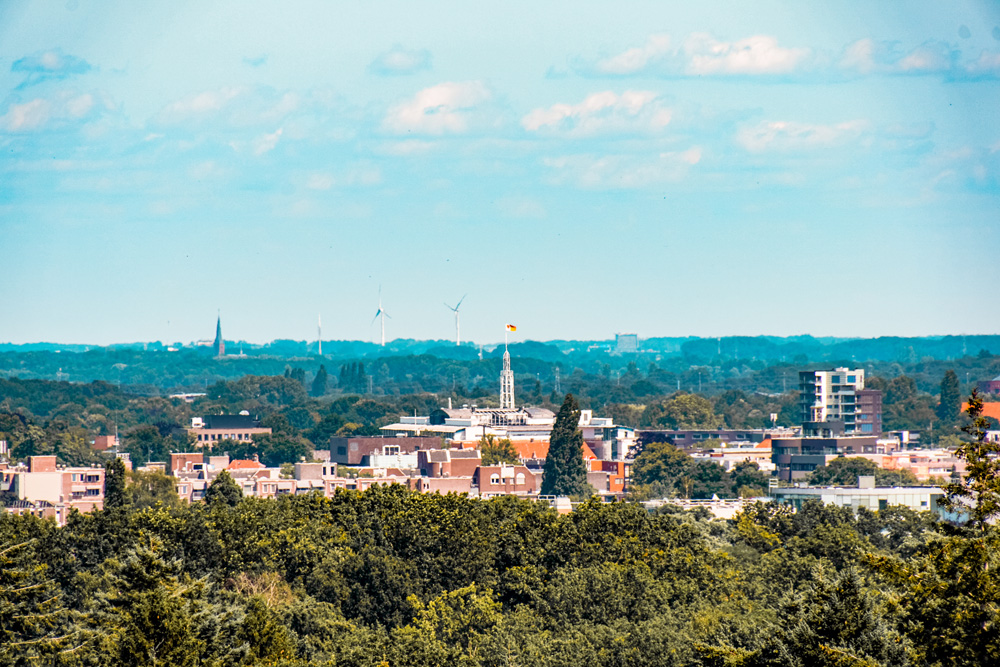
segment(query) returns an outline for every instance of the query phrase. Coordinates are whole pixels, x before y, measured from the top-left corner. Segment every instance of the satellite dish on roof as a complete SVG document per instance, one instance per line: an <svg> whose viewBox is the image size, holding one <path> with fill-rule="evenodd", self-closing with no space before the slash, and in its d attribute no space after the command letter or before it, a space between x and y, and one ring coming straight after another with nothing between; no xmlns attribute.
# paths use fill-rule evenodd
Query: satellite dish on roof
<svg viewBox="0 0 1000 667"><path fill-rule="evenodd" d="M243 416L248 416L250 415L249 411L245 410L241 410L239 414Z"/></svg>

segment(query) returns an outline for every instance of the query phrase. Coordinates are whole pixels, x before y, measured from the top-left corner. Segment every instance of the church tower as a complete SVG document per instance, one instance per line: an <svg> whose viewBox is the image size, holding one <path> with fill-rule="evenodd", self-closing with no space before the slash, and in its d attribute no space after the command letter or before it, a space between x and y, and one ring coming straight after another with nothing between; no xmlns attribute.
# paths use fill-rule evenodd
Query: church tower
<svg viewBox="0 0 1000 667"><path fill-rule="evenodd" d="M225 355L225 345L222 337L221 324L221 313L220 313L217 320L216 338L213 344L213 348L216 356L221 357Z"/></svg>
<svg viewBox="0 0 1000 667"><path fill-rule="evenodd" d="M503 368L500 378L501 389L500 396L500 409L515 409L514 396L514 377L510 365L510 356L505 343L505 351L503 357Z"/></svg>

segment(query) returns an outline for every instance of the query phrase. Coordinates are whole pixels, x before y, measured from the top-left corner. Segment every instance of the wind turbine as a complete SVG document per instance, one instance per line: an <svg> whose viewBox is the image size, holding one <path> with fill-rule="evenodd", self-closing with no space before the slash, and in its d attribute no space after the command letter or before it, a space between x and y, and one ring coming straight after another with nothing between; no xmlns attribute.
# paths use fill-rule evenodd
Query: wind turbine
<svg viewBox="0 0 1000 667"><path fill-rule="evenodd" d="M385 346L385 337L384 318L391 318L384 310L382 307L381 298L381 285L379 289L378 310L373 318L372 325L376 319L381 319L381 346Z"/></svg>
<svg viewBox="0 0 1000 667"><path fill-rule="evenodd" d="M449 306L446 302L444 305L455 313L456 337L456 346L460 346L460 324L459 309L462 303L467 296L466 293L459 301L455 307Z"/></svg>

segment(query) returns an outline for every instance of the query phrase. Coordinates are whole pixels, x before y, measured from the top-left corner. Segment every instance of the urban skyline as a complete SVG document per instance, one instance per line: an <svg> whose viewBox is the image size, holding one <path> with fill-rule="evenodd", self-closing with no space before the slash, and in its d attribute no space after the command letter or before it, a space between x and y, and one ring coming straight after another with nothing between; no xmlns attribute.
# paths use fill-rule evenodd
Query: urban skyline
<svg viewBox="0 0 1000 667"><path fill-rule="evenodd" d="M378 287L387 313L386 338L453 339L458 298L462 296L461 339L493 342L511 321L526 339L606 339L623 330L653 336L798 335L857 337L997 333L1000 325L988 288L1000 279L1000 129L993 118L1000 102L1000 6L989 2L809 5L765 1L747 9L727 3L510 3L494 9L441 1L418 7L405 3L174 3L153 5L75 0L64 5L12 2L0 7L0 242L5 251L0 342L106 343L202 340L220 308L226 330L250 342L314 339L321 315L326 339L379 340Z"/></svg>

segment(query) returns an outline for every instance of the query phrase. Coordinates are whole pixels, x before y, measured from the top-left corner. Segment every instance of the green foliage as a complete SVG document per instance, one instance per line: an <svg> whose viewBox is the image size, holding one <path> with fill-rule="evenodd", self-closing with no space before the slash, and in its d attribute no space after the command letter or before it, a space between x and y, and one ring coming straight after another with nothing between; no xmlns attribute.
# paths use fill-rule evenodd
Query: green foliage
<svg viewBox="0 0 1000 667"><path fill-rule="evenodd" d="M947 423L955 422L959 418L961 411L961 403L960 386L958 377L954 370L950 369L943 376L940 386L939 402L937 410L937 415L940 420Z"/></svg>
<svg viewBox="0 0 1000 667"><path fill-rule="evenodd" d="M724 426L723 419L715 414L712 403L702 396L680 392L669 399L649 404L644 411L642 419L644 425L654 428L671 429L712 429Z"/></svg>
<svg viewBox="0 0 1000 667"><path fill-rule="evenodd" d="M232 507L236 506L242 498L242 491L227 470L223 470L219 474L212 482L206 490L204 498L205 502L210 505L224 505Z"/></svg>
<svg viewBox="0 0 1000 667"><path fill-rule="evenodd" d="M577 496L588 496L594 494L594 489L587 481L587 472L582 452L583 438L579 428L580 411L579 406L572 394L567 394L557 415L550 437L550 443L544 468L544 474L540 492L545 495Z"/></svg>
<svg viewBox="0 0 1000 667"><path fill-rule="evenodd" d="M61 603L60 592L54 582L46 577L46 566L30 560L31 551L29 541L13 544L0 542L0 624L0 666L28 664L52 660L71 646L72 634L61 636L59 632L67 612Z"/></svg>
<svg viewBox="0 0 1000 667"><path fill-rule="evenodd" d="M908 486L919 485L919 481L910 470L888 470L881 468L871 460L860 457L840 457L832 460L826 465L818 467L811 472L808 479L810 484L821 486L857 486L859 476L874 476L876 486Z"/></svg>
<svg viewBox="0 0 1000 667"><path fill-rule="evenodd" d="M735 476L729 473L718 464L708 460L696 459L669 443L652 443L646 446L632 464L632 481L640 490L647 489L652 492L660 492L660 497L671 496L704 499L717 495L721 498L733 497L739 487L734 487ZM754 492L754 484L762 484L766 490L767 479L758 471L755 463L736 469L740 483L749 494Z"/></svg>
<svg viewBox="0 0 1000 667"><path fill-rule="evenodd" d="M145 472L136 470L129 473L129 484L126 490L126 503L133 508L139 509L159 506L176 507L180 505L180 499L178 495L174 478L158 471Z"/></svg>
<svg viewBox="0 0 1000 667"><path fill-rule="evenodd" d="M967 514L969 524L984 531L992 520L1000 515L1000 443L987 440L988 421L983 415L983 401L974 388L969 398L967 412L970 422L962 429L972 440L963 443L955 452L955 456L966 461L965 477L945 486L946 495L945 504L953 510L961 514Z"/></svg>
<svg viewBox="0 0 1000 667"><path fill-rule="evenodd" d="M256 456L263 464L269 467L278 467L285 463L297 463L304 459L311 460L313 452L313 445L306 439L296 435L280 432L278 433L254 435L252 441L243 440L239 441L231 440L225 440L216 445L213 449L220 452L227 452L232 459L252 459Z"/></svg>
<svg viewBox="0 0 1000 667"><path fill-rule="evenodd" d="M519 463L518 453L513 444L509 438L497 439L493 434L487 434L482 437L479 442L479 446L482 460L482 465L496 465L500 463L504 463L514 465Z"/></svg>
<svg viewBox="0 0 1000 667"><path fill-rule="evenodd" d="M124 507L128 501L127 490L127 473L124 462L121 458L116 457L105 463L105 482L104 507L108 509L119 508Z"/></svg>
<svg viewBox="0 0 1000 667"><path fill-rule="evenodd" d="M321 364L313 380L310 391L310 395L314 397L319 397L325 395L327 391L328 378L328 374L325 368L325 365Z"/></svg>

